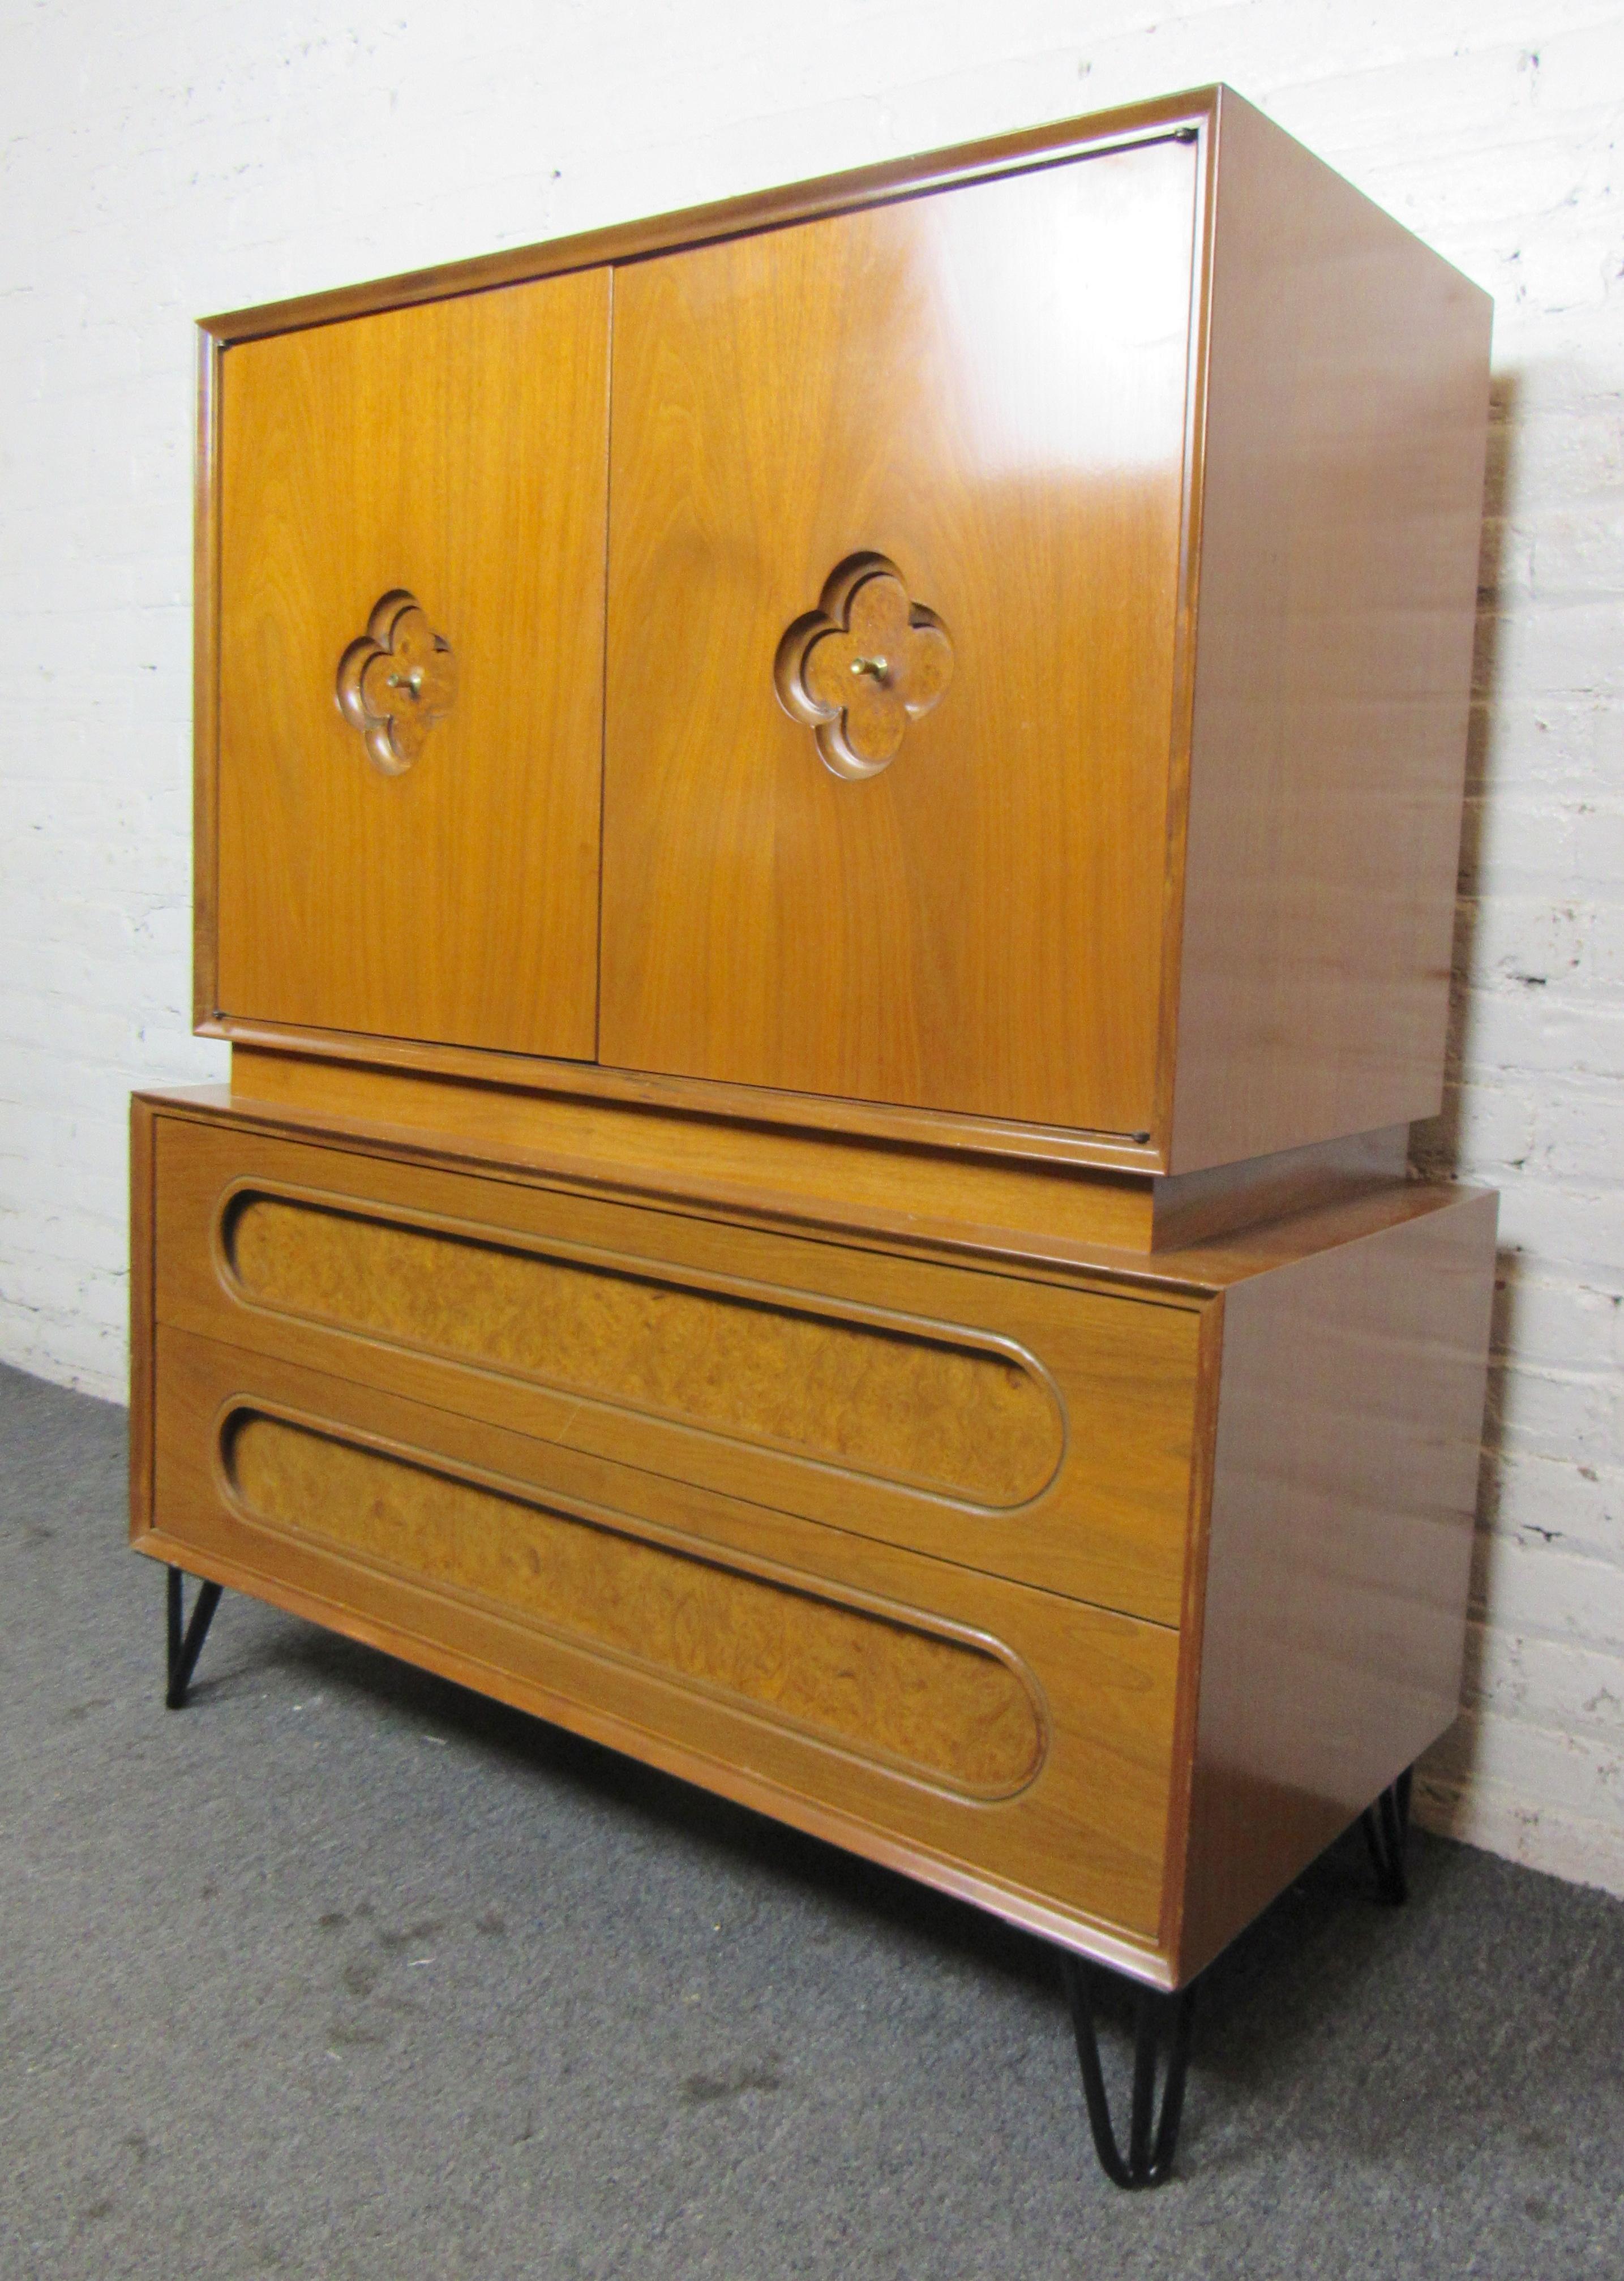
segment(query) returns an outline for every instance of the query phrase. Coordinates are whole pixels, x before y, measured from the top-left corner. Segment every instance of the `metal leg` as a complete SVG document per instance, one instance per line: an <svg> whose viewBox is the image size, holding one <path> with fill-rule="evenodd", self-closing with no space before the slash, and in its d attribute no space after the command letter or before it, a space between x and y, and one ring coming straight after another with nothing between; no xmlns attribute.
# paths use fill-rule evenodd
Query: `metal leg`
<svg viewBox="0 0 1624 2281"><path fill-rule="evenodd" d="M1180 2122L1189 2055L1195 1991L1195 1983L1172 1996L1143 1986L1136 1990L1135 2044L1128 2148L1125 2159L1116 2138L1103 2078L1094 2021L1094 1978L1102 1968L1068 1953L1063 1960L1091 2131L1102 2168L1117 2186L1130 2190L1160 2185L1171 2174ZM1158 2052L1165 2026L1167 2046L1159 2122L1155 2117Z"/></svg>
<svg viewBox="0 0 1624 2281"><path fill-rule="evenodd" d="M1409 1896L1404 1861L1409 1827L1412 1769L1406 1769L1360 1816L1381 1898L1395 1906L1404 1903Z"/></svg>
<svg viewBox="0 0 1624 2281"><path fill-rule="evenodd" d="M166 1706L171 1709L184 1707L187 1692L223 1588L207 1581L201 1584L189 1623L183 1623L183 1571L172 1566L167 1570L167 1669Z"/></svg>

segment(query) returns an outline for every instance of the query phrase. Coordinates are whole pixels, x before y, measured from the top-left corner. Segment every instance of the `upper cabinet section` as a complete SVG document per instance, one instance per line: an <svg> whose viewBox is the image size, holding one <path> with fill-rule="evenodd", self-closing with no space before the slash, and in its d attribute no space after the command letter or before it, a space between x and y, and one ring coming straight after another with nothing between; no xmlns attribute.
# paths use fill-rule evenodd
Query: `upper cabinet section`
<svg viewBox="0 0 1624 2281"><path fill-rule="evenodd" d="M595 1041L609 281L601 269L233 344L220 359L218 447L218 1008L230 1017L556 1056L591 1057Z"/></svg>
<svg viewBox="0 0 1624 2281"><path fill-rule="evenodd" d="M1244 102L1216 89L208 324L199 585L198 1017L225 1035L885 1140L1183 1174L1402 1125L1440 1107L1473 622L1488 391L1488 297Z"/></svg>
<svg viewBox="0 0 1624 2281"><path fill-rule="evenodd" d="M1134 1133L1152 1125L1164 894L1197 164L1192 143L1172 139L663 257L623 271L615 294L600 1054L607 1062L778 1088Z"/></svg>

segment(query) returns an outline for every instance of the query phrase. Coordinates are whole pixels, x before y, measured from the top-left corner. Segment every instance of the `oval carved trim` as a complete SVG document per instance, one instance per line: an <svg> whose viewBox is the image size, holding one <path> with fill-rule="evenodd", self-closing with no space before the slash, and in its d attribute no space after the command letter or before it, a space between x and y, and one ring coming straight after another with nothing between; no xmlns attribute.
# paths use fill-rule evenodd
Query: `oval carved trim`
<svg viewBox="0 0 1624 2281"><path fill-rule="evenodd" d="M950 638L935 613L911 599L902 574L888 558L870 552L847 557L827 579L816 607L787 628L775 658L774 678L780 701L793 718L813 728L819 753L831 772L851 780L880 773L896 757L908 726L940 703L953 676L954 656Z"/></svg>
<svg viewBox="0 0 1624 2281"><path fill-rule="evenodd" d="M341 713L361 734L373 763L386 775L401 775L419 759L431 727L452 711L457 691L457 662L448 642L433 629L422 607L407 590L391 590L381 598L371 613L367 632L350 644L339 660L335 698Z"/></svg>
<svg viewBox="0 0 1624 2281"><path fill-rule="evenodd" d="M839 1474L885 1483L972 1512L1008 1513L1032 1504L1052 1487L1066 1458L1064 1401L1050 1373L1025 1346L994 1333L510 1229L250 1176L224 1190L214 1217L215 1272L228 1296L244 1306L523 1381ZM258 1257L246 1256L245 1226L258 1202L306 1217L298 1227L264 1228ZM356 1227L375 1232L371 1262L352 1237Z"/></svg>
<svg viewBox="0 0 1624 2281"><path fill-rule="evenodd" d="M437 1454L241 1393L217 1411L212 1455L218 1489L241 1521L276 1535L327 1546L364 1566L493 1613L571 1648L702 1695L854 1759L982 1802L1007 1798L1031 1785L1047 1757L1050 1728L1040 1687L1019 1658L992 1635L653 1525L622 1512L549 1496L530 1484L465 1466Z"/></svg>

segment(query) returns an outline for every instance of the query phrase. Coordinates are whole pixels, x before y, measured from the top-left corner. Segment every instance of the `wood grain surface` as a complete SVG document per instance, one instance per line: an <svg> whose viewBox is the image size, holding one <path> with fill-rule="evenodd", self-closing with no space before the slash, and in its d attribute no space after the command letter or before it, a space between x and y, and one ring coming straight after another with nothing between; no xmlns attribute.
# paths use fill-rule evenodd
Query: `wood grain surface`
<svg viewBox="0 0 1624 2281"><path fill-rule="evenodd" d="M921 1223L962 1221L1148 1249L1154 1232L1154 1195L1149 1179L1111 1170L1079 1179L1076 1166L1025 1163L1008 1155L987 1161L962 1149L877 1141L833 1132L800 1132L737 1118L677 1113L661 1101L573 1096L523 1085L457 1083L424 1071L376 1068L331 1056L235 1047L232 1065L233 1096L245 1115L285 1112L294 1123L344 1120L352 1130L369 1124L400 1147L415 1141L491 1163L592 1166L598 1180L620 1180L643 1194L686 1198L698 1187L720 1199L774 1201L775 1210L895 1233Z"/></svg>
<svg viewBox="0 0 1624 2281"><path fill-rule="evenodd" d="M1133 1268L1141 1295L1111 1303L1102 1287L961 1270L706 1218L659 1210L365 1151L294 1144L228 1115L147 1102L137 1115L153 1127L156 1329L139 1303L137 1386L157 1401L155 1505L134 1523L140 1548L305 1612L721 1789L1164 1985L1195 1971L1448 1722L1455 1704L1493 1258L1493 1197L1396 1184ZM913 1820L841 1744L839 1779L808 1784L733 1720L701 1729L649 1714L620 1687L540 1667L515 1616L529 1562L493 1590L410 1575L387 1555L299 1534L315 1497L253 1522L212 1455L226 1411L244 1407L310 1427L528 1506L680 1533L692 1555L758 1573L762 1561L1001 1643L1032 1675L1054 1720L1119 1719L1105 1759L1062 1801L1050 1758L1026 1796L1043 1811L1005 1852ZM1049 1365L1075 1424L1055 1496L1079 1465L1086 1488L1065 1530L1044 1538L1047 1501L1002 1517L769 1450L234 1299L220 1226L233 1194L335 1195L340 1181L362 1210L516 1251L618 1253L690 1289L786 1288L853 1319L881 1308L1018 1337ZM1009 1579L1014 1569L1095 1584L1066 1564L1097 1560L1157 1430L1097 1372L1122 1363L1120 1330L1189 1325L1193 1401L1179 1419L1180 1566L1170 1621L1148 1625ZM1113 1758L1129 1735L1156 1751L1155 1876L1146 1869L1145 1790ZM1087 1340L1063 1353L1069 1311L1081 1297L1107 1306ZM1032 1609L1087 1622L1078 1642L1025 1625ZM1167 1700L1141 1732L1148 1657ZM419 1506L383 1500L406 1542ZM1201 1275L1211 1304L1164 1303ZM1080 1844L1090 1883L1069 1883Z"/></svg>
<svg viewBox="0 0 1624 2281"><path fill-rule="evenodd" d="M708 1692L749 1703L767 1716L973 1795L997 1797L1025 1788L1040 1767L1045 1744L1038 1697L1011 1664L978 1643L845 1604L832 1594L746 1572L613 1526L467 1481L424 1454L379 1450L344 1435L249 1406L227 1416L220 1438L227 1481L249 1515L416 1577L468 1590L492 1605Z"/></svg>
<svg viewBox="0 0 1624 2281"><path fill-rule="evenodd" d="M1223 1303L1222 1371L1208 1551L1184 1921L1176 1945L1181 1977L1190 1976L1451 1724L1458 1705L1494 1272L1496 1198L1468 1191L1430 1214L1280 1266L1230 1290Z"/></svg>
<svg viewBox="0 0 1624 2281"><path fill-rule="evenodd" d="M225 1257L249 1303L669 1417L692 1425L993 1507L1025 1504L1049 1485L1064 1453L1064 1423L1056 1396L1020 1354L963 1335L938 1337L759 1295L697 1287L644 1266L530 1249L248 1187L233 1199L222 1231Z"/></svg>
<svg viewBox="0 0 1624 2281"><path fill-rule="evenodd" d="M1288 1197L1280 1215L1256 1221L1249 1214L1210 1234L1151 1252L1064 1233L897 1214L887 1226L873 1221L865 1205L804 1200L792 1192L736 1188L731 1178L700 1174L683 1188L669 1168L654 1167L645 1184L615 1150L576 1156L541 1134L493 1132L473 1117L453 1128L353 1116L342 1108L236 1096L227 1085L150 1091L139 1098L182 1122L303 1143L450 1173L476 1172L599 1200L646 1203L680 1217L694 1212L760 1233L784 1232L850 1249L1004 1273L1062 1287L1115 1291L1151 1303L1185 1306L1296 1258L1452 1206L1471 1191L1459 1185L1388 1177L1331 1181L1327 1192ZM447 1097L480 1098L476 1089L447 1085Z"/></svg>
<svg viewBox="0 0 1624 2281"><path fill-rule="evenodd" d="M130 1102L129 1157L130 1273L129 1278L129 1532L134 1541L152 1526L153 1426L155 1391L153 1372L156 1329L156 1112L150 1102L136 1094Z"/></svg>
<svg viewBox="0 0 1624 2281"><path fill-rule="evenodd" d="M201 1033L228 1040L247 1053L313 1064L323 1061L376 1072L446 1079L468 1084L650 1109L678 1116L777 1130L840 1134L862 1140L1094 1171L1161 1172L1165 1153L1160 1146L1073 1128L906 1107L560 1060L217 1017L197 1025Z"/></svg>
<svg viewBox="0 0 1624 2281"><path fill-rule="evenodd" d="M1156 1252L1171 1252L1233 1235L1249 1227L1377 1192L1406 1182L1410 1134L1407 1125L1397 1125L1179 1175L1162 1175L1152 1179L1153 1213L1151 1247Z"/></svg>
<svg viewBox="0 0 1624 2281"><path fill-rule="evenodd" d="M595 1029L609 281L601 271L232 346L222 357L220 463L219 1000L229 1014L553 1055L592 1056ZM339 662L384 596L408 587L458 663L456 702L405 774L384 773L336 702Z"/></svg>
<svg viewBox="0 0 1624 2281"><path fill-rule="evenodd" d="M168 1323L704 1486L1172 1625L1179 1620L1187 1532L1200 1310L948 1267L730 1225L698 1210L655 1212L520 1183L429 1170L164 1117L159 1137L159 1316ZM231 1273L228 1247L236 1198L274 1195L312 1202L464 1243L454 1349L426 1351L404 1328L421 1272L375 1254L378 1295L313 1282L295 1311L255 1297ZM1017 1396L1017 1439L998 1460L997 1496L1026 1489L1030 1500L1013 1508L986 1501L986 1472L951 1493L862 1469L898 1458L986 1468L952 1428L932 1460L905 1409L914 1381L936 1403L946 1362L1002 1351L1043 1386L1040 1408ZM571 1302L584 1350L530 1317L561 1265L603 1271ZM825 1361L800 1389L777 1384L793 1322L821 1340ZM638 1392L663 1388L701 1410L709 1425L644 1405ZM777 1436L787 1422L807 1435L800 1449ZM407 1277L406 1296L387 1287L396 1272Z"/></svg>
<svg viewBox="0 0 1624 2281"><path fill-rule="evenodd" d="M307 351L290 344L439 328L448 343L532 290L608 292L584 240L210 323L200 395L197 994L202 1025L313 1049L372 1035L378 1050L500 1079L468 1055L529 1055L533 1082L936 1145L1188 1173L1408 1121L1436 1107L1487 381L1487 303L1472 287L1226 89L629 227L589 242L618 263L605 1067L585 1075L593 963L505 994L483 929L429 930L455 973L421 980L379 932L391 867L366 866L370 918L342 952L324 941L321 902L243 930L244 957L307 970L302 1012L216 968L216 929L238 926L214 743L235 704L230 401L253 360L292 370ZM922 605L952 622L951 693L909 732L909 764L858 784L794 768L790 719L754 667L843 561L887 553ZM245 660L241 715L261 735L288 675L273 642ZM322 515L363 450L352 437L313 450ZM267 898L304 857L284 816L264 857ZM1183 180L1200 259L1164 260ZM548 801L592 805L570 769L541 771ZM590 932L584 903L561 887L546 924ZM574 351L524 367L531 390L557 386ZM488 453L507 431L456 390ZM311 565L268 573L282 609ZM423 487L384 472L392 503ZM540 282L501 293L474 289L527 274Z"/></svg>
<svg viewBox="0 0 1624 2281"><path fill-rule="evenodd" d="M1435 1114L1441 1096L1486 441L1489 298L1258 113L1225 89L1219 109L1177 1071L1168 1169L1177 1172Z"/></svg>
<svg viewBox="0 0 1624 2281"><path fill-rule="evenodd" d="M1141 1134L1151 1122L1157 1035L1195 180L1192 150L1173 141L648 260L616 276L600 1058L623 1066ZM952 637L953 684L882 774L851 782L824 766L812 731L778 702L773 664L785 629L814 607L839 565L867 552L885 556Z"/></svg>
<svg viewBox="0 0 1624 2281"><path fill-rule="evenodd" d="M193 486L192 703L193 970L192 1015L194 1028L208 1028L221 1020L219 983L219 811L220 490L220 381L223 344L204 327L197 333Z"/></svg>
<svg viewBox="0 0 1624 2281"><path fill-rule="evenodd" d="M320 1598L340 1629L388 1628L394 1651L430 1662L437 1648L481 1665L474 1684L757 1804L770 1783L775 1812L847 1844L901 1845L918 1875L955 1886L969 1876L995 1890L1009 1914L1040 1909L1154 1942L1161 1916L1177 1651L1174 1633L519 1435L258 1355L164 1329L159 1346L159 1534L143 1541L161 1556L173 1545L267 1597ZM243 1410L276 1415L419 1469L426 1486L385 1493L373 1538L343 1546L319 1533L359 1484L306 1481L318 1504L292 1513L300 1488L260 1486L290 1513L256 1519L229 1482L219 1447L221 1426ZM797 1708L785 1716L771 1702L769 1669L753 1665L761 1698L725 1679L738 1604L692 1581L707 1562L719 1576L814 1600L872 1621L847 1678L822 1644ZM695 1635L685 1649L664 1628L670 1605L615 1611L591 1612L577 1560L538 1542L535 1572L522 1550L534 1521L513 1508L656 1547L683 1563ZM1028 1674L1042 1706L1042 1763L1013 1795L966 1797L937 1771L948 1752L1006 1782L1025 1770L1006 1741L974 1740L991 1689L993 1733L1013 1704L1001 1679L966 1681L967 1652ZM932 1670L928 1697L905 1708L920 1672L897 1661L894 1635L905 1626L933 1635L955 1662ZM476 1587L412 1572L460 1530L470 1538ZM676 1589L669 1569L639 1574L635 1589L659 1604ZM493 1501L472 1510L435 1482L454 1479ZM679 1659L678 1669L654 1667L662 1638ZM916 1755L906 1767L893 1748L901 1739Z"/></svg>
<svg viewBox="0 0 1624 2281"><path fill-rule="evenodd" d="M234 1094L137 1102L132 1127L132 1535L143 1550L296 1609L869 1854L1165 1986L1192 1975L1450 1720L1457 1696L1493 1252L1493 1199L1403 1184L1405 1126L1438 1100L1487 390L1486 299L1227 89L1200 94L208 324L199 398L197 1001L201 1027L239 1039Z"/></svg>
<svg viewBox="0 0 1624 2281"><path fill-rule="evenodd" d="M751 1210L828 1225L985 1242L1030 1235L1159 1252L1186 1248L1255 1224L1404 1181L1409 1129L1398 1126L1177 1177L1100 1168L1081 1178L1076 1166L999 1157L985 1163L963 1149L874 1144L852 1134L797 1133L632 1100L574 1099L522 1085L463 1086L416 1072L375 1068L336 1058L235 1046L231 1096L249 1116L272 1107L301 1110L317 1121L336 1117L397 1144L444 1145L483 1162L576 1166L647 1196L688 1196L697 1181L714 1197Z"/></svg>

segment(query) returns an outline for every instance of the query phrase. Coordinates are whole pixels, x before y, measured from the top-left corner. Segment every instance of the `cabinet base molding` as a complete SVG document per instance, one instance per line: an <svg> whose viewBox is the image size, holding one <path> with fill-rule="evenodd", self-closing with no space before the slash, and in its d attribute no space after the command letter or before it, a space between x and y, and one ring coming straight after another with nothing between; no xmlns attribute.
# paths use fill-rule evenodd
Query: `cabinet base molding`
<svg viewBox="0 0 1624 2281"><path fill-rule="evenodd" d="M922 1240L997 1246L1025 1240L1094 1244L1135 1252L1164 1252L1405 1180L1409 1128L1401 1125L1197 1172L1169 1175L1144 1164L1088 1165L1045 1154L1051 1137L1035 1133L967 1142L952 1129L966 1120L938 1119L933 1144L925 1119L898 1133L867 1138L702 1110L702 1086L668 1101L657 1081L628 1079L629 1098L569 1089L616 1073L509 1069L477 1086L382 1058L389 1048L352 1040L347 1055L234 1044L230 1100L245 1113L291 1113L310 1122L341 1119L344 1127L500 1164L545 1162L559 1171L576 1163L641 1196L680 1200L700 1181L716 1198L803 1222Z"/></svg>

